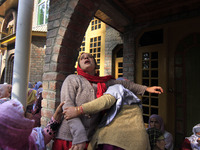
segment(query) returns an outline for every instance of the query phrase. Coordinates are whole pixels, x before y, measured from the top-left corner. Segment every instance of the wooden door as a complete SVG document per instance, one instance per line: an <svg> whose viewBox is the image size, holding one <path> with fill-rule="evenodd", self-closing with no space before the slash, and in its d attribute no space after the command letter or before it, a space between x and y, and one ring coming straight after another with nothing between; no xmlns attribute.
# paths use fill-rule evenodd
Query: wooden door
<svg viewBox="0 0 200 150"><path fill-rule="evenodd" d="M167 84L166 79L166 59L165 50L161 44L156 45L140 47L137 48L136 67L136 83L137 83L148 86L157 86L157 85L161 86L164 90L165 92ZM161 116L164 120L165 121L167 117L166 116L167 109L166 98L166 91L165 93L161 95L155 94L145 93L141 98L143 102L143 116L146 127L147 126L149 118L152 114L157 114Z"/></svg>

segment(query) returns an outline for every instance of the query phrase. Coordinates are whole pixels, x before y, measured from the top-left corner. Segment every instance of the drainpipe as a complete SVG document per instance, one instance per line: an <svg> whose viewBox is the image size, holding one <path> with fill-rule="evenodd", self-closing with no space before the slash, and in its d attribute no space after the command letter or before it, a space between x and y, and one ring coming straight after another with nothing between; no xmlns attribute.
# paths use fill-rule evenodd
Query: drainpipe
<svg viewBox="0 0 200 150"><path fill-rule="evenodd" d="M27 91L28 85L29 72L30 58L30 54L31 42L32 34L31 36L32 30L32 20L33 12L34 0L19 0L18 7L17 25L16 34L15 52L14 63L13 76L12 89L11 99L17 98L23 105L25 109L26 106Z"/></svg>

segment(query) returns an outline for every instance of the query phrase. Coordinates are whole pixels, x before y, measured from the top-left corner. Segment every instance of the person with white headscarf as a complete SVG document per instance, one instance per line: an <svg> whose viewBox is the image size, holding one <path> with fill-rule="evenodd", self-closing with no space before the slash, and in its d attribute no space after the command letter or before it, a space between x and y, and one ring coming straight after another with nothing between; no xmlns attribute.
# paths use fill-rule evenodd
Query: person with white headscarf
<svg viewBox="0 0 200 150"><path fill-rule="evenodd" d="M193 134L189 137L187 137L185 138L183 143L182 146L181 150L200 150L200 124L198 124L194 126L193 129Z"/></svg>

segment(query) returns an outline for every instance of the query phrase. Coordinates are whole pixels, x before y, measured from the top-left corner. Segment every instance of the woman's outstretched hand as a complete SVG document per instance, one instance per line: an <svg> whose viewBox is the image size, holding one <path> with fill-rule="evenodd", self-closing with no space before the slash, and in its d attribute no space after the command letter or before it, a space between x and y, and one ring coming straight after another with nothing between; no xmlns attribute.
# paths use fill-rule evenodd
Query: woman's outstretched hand
<svg viewBox="0 0 200 150"><path fill-rule="evenodd" d="M78 117L80 114L81 116L81 112L77 110L81 108L77 107L66 107L63 112L65 120L66 119L67 120Z"/></svg>
<svg viewBox="0 0 200 150"><path fill-rule="evenodd" d="M151 87L147 87L146 91L150 93L154 93L159 94L163 93L163 89L159 86L153 86Z"/></svg>

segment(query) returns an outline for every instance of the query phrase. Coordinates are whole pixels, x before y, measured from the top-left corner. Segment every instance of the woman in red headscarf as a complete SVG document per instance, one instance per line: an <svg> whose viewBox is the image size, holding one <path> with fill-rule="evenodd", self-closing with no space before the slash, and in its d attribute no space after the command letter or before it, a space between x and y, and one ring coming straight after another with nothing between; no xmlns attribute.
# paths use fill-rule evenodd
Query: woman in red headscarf
<svg viewBox="0 0 200 150"><path fill-rule="evenodd" d="M78 65L77 69L78 75L73 74L68 76L63 83L61 90L61 101L65 103L63 107L64 108L72 106L80 106L85 103L89 102L103 95L103 94L109 86L116 84L122 84L126 88L127 88L137 95L142 94L146 91L153 93L162 93L162 87L147 87L142 85L136 84L127 80L126 81L122 80L114 80L113 76L109 76L99 77L95 72L96 66L96 62L94 57L89 53L82 53L78 59ZM87 142L89 142L94 134L95 130L101 119L102 113L98 113L91 115L83 115L78 118L74 118L70 120L63 120L60 127L53 145L53 150L67 150L71 148L71 150L84 150L87 146Z"/></svg>

